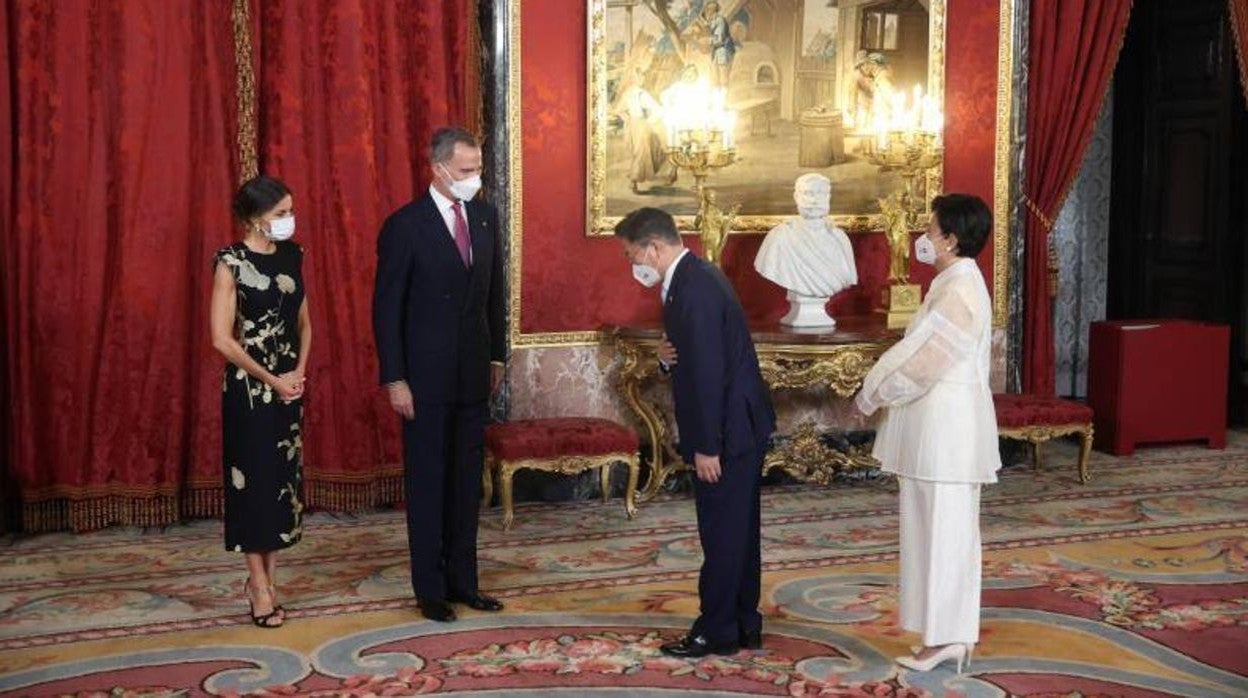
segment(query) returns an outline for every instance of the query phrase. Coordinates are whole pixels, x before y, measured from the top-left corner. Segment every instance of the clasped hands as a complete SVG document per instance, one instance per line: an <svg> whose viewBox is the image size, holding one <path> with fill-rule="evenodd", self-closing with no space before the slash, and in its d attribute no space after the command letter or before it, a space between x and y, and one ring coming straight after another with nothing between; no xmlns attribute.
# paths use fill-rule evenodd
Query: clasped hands
<svg viewBox="0 0 1248 698"><path fill-rule="evenodd" d="M306 376L302 370L297 369L275 376L270 384L271 388L276 392L279 399L284 403L289 403L302 397L306 386Z"/></svg>

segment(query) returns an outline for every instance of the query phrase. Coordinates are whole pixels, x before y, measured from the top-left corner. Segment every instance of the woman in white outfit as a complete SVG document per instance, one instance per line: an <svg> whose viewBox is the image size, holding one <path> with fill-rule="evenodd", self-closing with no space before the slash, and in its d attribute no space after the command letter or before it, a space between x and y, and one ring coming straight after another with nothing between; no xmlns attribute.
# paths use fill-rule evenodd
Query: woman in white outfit
<svg viewBox="0 0 1248 698"><path fill-rule="evenodd" d="M915 648L916 656L896 659L901 666L925 672L945 661L956 660L959 673L978 639L981 583L981 550L979 508L981 484L995 482L1000 463L997 428L989 379L991 344L991 303L984 279L974 259L984 246L991 229L991 213L983 200L971 195L951 194L934 198L930 229L915 242L915 259L935 266L938 272L923 303L907 327L905 337L883 355L864 380L855 405L866 416L886 407L873 452L885 471L898 475L900 495L900 619L904 629L922 634L923 648Z"/></svg>

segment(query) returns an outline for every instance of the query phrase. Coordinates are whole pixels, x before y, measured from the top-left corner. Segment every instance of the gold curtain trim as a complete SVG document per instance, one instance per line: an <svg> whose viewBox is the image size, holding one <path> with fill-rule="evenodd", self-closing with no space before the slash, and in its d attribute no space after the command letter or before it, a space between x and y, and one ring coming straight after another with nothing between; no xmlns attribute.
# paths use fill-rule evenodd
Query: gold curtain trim
<svg viewBox="0 0 1248 698"><path fill-rule="evenodd" d="M184 487L144 488L140 487L112 488L48 488L32 496L28 494L20 509L22 530L28 534L68 530L78 532L100 529L114 525L141 526L167 526L191 519L220 518L223 513L223 489L219 483L189 483ZM361 511L394 504L403 500L403 477L401 468L391 468L380 473L363 476L346 475L341 478L316 478L306 482L305 500L310 508L341 512Z"/></svg>
<svg viewBox="0 0 1248 698"><path fill-rule="evenodd" d="M257 110L251 30L250 0L233 0L231 15L232 21L236 70L236 94L238 117L237 143L239 163L239 183L244 182L258 175L257 140Z"/></svg>
<svg viewBox="0 0 1248 698"><path fill-rule="evenodd" d="M478 135L478 142L484 144L485 139L484 110L484 91L482 87L483 63L485 53L481 29L479 8L477 2L469 2L469 43L468 54L465 58L464 89L466 94L465 121L470 132Z"/></svg>
<svg viewBox="0 0 1248 698"><path fill-rule="evenodd" d="M1041 210L1039 206L1028 196L1024 194L1022 198L1026 207L1043 225L1047 233L1051 232L1055 224L1053 220Z"/></svg>
<svg viewBox="0 0 1248 698"><path fill-rule="evenodd" d="M119 494L82 498L60 497L43 501L25 502L21 508L22 530L28 534L68 530L78 532L101 529L111 525L126 525L147 527L170 525L189 518L212 518L221 516L222 488L218 487L186 491L179 495L160 494L144 496Z"/></svg>
<svg viewBox="0 0 1248 698"><path fill-rule="evenodd" d="M394 504L403 500L403 476L400 470L398 474L380 475L366 482L358 483L337 482L322 480L314 480L307 483L305 495L311 508L339 512L355 512Z"/></svg>
<svg viewBox="0 0 1248 698"><path fill-rule="evenodd" d="M1024 204L1030 213L1040 221L1045 230L1048 259L1047 264L1048 288L1048 296L1055 299L1058 293L1060 274L1060 265L1053 237L1051 233L1056 223L1041 210L1039 206L1028 196L1024 194L1022 197Z"/></svg>

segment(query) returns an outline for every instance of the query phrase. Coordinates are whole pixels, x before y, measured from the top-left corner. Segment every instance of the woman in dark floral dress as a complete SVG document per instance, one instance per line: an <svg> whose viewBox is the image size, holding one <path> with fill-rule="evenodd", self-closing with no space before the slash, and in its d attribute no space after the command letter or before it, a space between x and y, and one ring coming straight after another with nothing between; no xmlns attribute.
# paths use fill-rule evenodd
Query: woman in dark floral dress
<svg viewBox="0 0 1248 698"><path fill-rule="evenodd" d="M214 285L211 306L212 343L227 361L223 377L223 470L225 494L225 549L245 554L249 576L245 588L254 624L268 628L282 626L286 615L276 599L275 579L277 551L298 542L302 531L302 400L311 336L311 327L301 271L302 249L288 239L294 234L293 200L289 189L276 179L258 175L241 186L233 201L233 212L244 231L243 239L214 254Z"/></svg>

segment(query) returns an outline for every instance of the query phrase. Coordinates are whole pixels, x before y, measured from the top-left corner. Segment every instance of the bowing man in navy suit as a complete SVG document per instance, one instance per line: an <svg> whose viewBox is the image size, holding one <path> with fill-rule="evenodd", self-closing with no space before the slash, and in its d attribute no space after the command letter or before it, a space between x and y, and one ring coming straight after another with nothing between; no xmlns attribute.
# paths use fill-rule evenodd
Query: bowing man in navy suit
<svg viewBox="0 0 1248 698"><path fill-rule="evenodd" d="M660 209L644 208L631 212L614 228L638 281L649 288L661 284L665 336L659 347L659 359L671 375L681 457L696 469L695 496L699 535L704 557L699 579L700 614L687 636L660 648L669 656L688 657L735 653L741 648L761 648L762 617L757 608L760 595L760 477L766 445L775 425L775 417L742 308L731 286L720 270L684 248L672 217Z"/></svg>
<svg viewBox="0 0 1248 698"><path fill-rule="evenodd" d="M452 601L485 611L501 611L502 604L479 591L477 569L477 535L488 399L502 381L505 356L505 296L501 240L496 209L474 198L481 187L482 154L473 137L461 128L442 128L432 138L430 157L434 180L427 193L393 213L380 229L373 311L373 321L382 381L392 407L402 418L406 512L413 592L424 617L443 622L455 620Z"/></svg>

